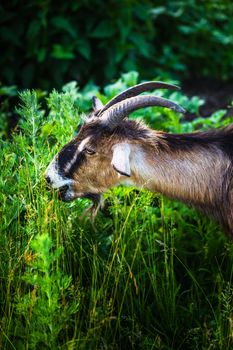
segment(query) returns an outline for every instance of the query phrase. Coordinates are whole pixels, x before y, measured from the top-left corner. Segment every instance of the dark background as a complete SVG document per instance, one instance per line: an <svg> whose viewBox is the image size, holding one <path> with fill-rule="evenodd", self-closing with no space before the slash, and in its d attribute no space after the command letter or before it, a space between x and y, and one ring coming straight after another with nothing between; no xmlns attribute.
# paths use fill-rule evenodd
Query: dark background
<svg viewBox="0 0 233 350"><path fill-rule="evenodd" d="M120 73L132 70L138 70L143 79L162 78L174 78L192 85L200 85L204 81L211 86L213 83L232 80L233 76L233 1L199 1L195 0L163 1L112 0L107 2L100 0L58 1L40 0L28 1L12 0L1 2L0 8L0 20L1 24L0 37L1 44L0 67L0 80L2 85L15 85L19 88L35 88L46 89L59 88L70 80L77 80L79 85L84 86L87 82L92 81L102 86L112 80L119 77Z"/></svg>
<svg viewBox="0 0 233 350"><path fill-rule="evenodd" d="M176 81L181 85L183 93L189 96L198 96L205 100L205 104L199 109L202 116L208 116L218 109L227 109L227 115L232 114L233 50L233 2L225 0L200 1L196 0L164 1L113 0L106 2L99 0L60 1L40 0L28 1L13 0L0 2L0 40L1 44L0 67L0 116L4 114L4 120L8 119L8 128L13 128L18 119L14 111L18 101L18 91L27 88L37 89L43 94L55 88L59 90L67 82L76 81L80 88L90 83L98 84L101 88L119 78L121 74L133 70L139 72L141 80L153 80ZM195 116L187 112L186 117L191 120Z"/></svg>

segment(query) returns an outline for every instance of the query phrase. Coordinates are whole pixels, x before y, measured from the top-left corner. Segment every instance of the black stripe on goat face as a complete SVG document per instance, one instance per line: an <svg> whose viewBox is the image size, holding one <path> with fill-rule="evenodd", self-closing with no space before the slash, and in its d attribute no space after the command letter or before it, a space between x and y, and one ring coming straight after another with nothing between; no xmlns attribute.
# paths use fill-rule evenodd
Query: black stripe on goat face
<svg viewBox="0 0 233 350"><path fill-rule="evenodd" d="M86 158L84 152L78 150L78 143L73 141L70 142L70 143L64 146L60 152L59 152L57 161L58 167L58 172L68 178L72 179L75 172L84 162Z"/></svg>

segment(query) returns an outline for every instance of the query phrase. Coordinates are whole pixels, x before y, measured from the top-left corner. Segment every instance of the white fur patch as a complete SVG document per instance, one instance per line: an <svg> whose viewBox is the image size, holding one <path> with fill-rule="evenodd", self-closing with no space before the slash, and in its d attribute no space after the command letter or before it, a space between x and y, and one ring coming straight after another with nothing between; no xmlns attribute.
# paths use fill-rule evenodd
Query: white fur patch
<svg viewBox="0 0 233 350"><path fill-rule="evenodd" d="M61 187L65 185L68 185L73 183L73 180L62 177L58 172L58 168L56 159L54 158L47 168L45 175L47 177L49 177L51 185L52 188L56 189Z"/></svg>
<svg viewBox="0 0 233 350"><path fill-rule="evenodd" d="M83 140L82 141L78 147L78 151L81 152L82 152L85 147L85 145L89 142L90 138L90 136L87 137Z"/></svg>
<svg viewBox="0 0 233 350"><path fill-rule="evenodd" d="M123 175L129 176L131 175L130 162L130 156L131 148L129 144L125 143L119 143L113 146L113 155L111 163L115 170L119 172L119 173Z"/></svg>
<svg viewBox="0 0 233 350"><path fill-rule="evenodd" d="M147 156L146 154L139 145L132 144L128 143L118 143L113 148L113 155L112 164L116 170L120 170L121 174L120 172L118 175L120 179L120 183L129 186L137 186L141 188L145 188L149 186L153 183L154 177L154 169L148 164L147 160ZM140 178L140 183L136 183L131 177L122 176L124 173L130 175L131 171L137 178Z"/></svg>
<svg viewBox="0 0 233 350"><path fill-rule="evenodd" d="M149 181L153 179L154 175L154 171L153 167L149 166L147 160L146 162L147 157L146 153L137 146L134 146L134 152L132 152L133 156L132 157L131 166L132 170L134 170L136 174L139 174L142 179Z"/></svg>
<svg viewBox="0 0 233 350"><path fill-rule="evenodd" d="M85 145L89 142L90 138L91 137L88 137L83 140L82 141L75 152L73 157L70 161L66 166L64 170L66 171L64 172L69 172L69 171L73 165L76 161L79 153L82 152L85 147Z"/></svg>

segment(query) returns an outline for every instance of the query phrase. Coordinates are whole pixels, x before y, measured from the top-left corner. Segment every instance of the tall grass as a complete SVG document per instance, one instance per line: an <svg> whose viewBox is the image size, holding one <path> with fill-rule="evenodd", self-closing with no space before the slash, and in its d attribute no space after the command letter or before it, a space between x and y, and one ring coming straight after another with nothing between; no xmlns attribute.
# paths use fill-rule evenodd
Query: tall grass
<svg viewBox="0 0 233 350"><path fill-rule="evenodd" d="M233 246L218 226L192 209L149 192L120 187L106 193L106 208L99 213L93 226L88 218L81 219L81 213L90 203L84 200L78 200L69 204L58 201L56 193L50 193L46 190L43 174L49 162L64 143L71 139L80 115L79 105L86 111L90 94L94 91L105 101L118 91L134 82L137 76L133 73L123 76L117 83L105 88L105 96L100 94L95 87L90 87L80 94L73 82L65 87L62 93L52 92L46 100L46 113L40 105L38 93L28 91L21 94L21 105L17 111L21 115L20 124L9 141L1 141L0 156L1 169L0 180L0 215L0 308L0 349L184 349L233 349L233 293L232 280ZM224 112L220 111L206 120L200 118L191 123L184 122L175 113L154 108L140 114L153 126L177 132L194 130L199 127L219 126L230 122L222 119ZM173 93L172 99L197 112L202 101L198 99L191 101L177 93Z"/></svg>

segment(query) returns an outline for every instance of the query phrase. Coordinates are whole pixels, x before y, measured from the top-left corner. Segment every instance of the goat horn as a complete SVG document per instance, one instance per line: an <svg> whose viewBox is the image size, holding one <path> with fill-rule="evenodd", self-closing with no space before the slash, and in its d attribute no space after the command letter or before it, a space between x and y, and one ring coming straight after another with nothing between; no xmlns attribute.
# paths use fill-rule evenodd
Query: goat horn
<svg viewBox="0 0 233 350"><path fill-rule="evenodd" d="M146 82L133 86L122 92L110 100L99 112L98 116L100 116L108 109L115 104L120 102L121 101L131 97L136 96L146 91L156 89L164 89L177 90L181 89L179 87L175 85L157 81L148 81L150 82Z"/></svg>
<svg viewBox="0 0 233 350"><path fill-rule="evenodd" d="M95 96L93 96L92 99L92 103L94 112L97 112L101 110L104 106L100 100L100 99Z"/></svg>
<svg viewBox="0 0 233 350"><path fill-rule="evenodd" d="M173 110L179 113L185 113L185 110L177 104L167 99L159 97L152 95L143 95L141 96L135 96L124 100L112 106L106 111L101 116L101 121L107 125L110 129L114 129L119 123L122 120L131 113L139 109L151 106L159 106L168 108Z"/></svg>

